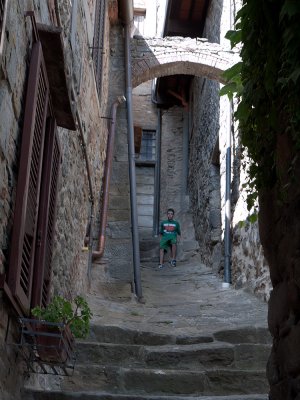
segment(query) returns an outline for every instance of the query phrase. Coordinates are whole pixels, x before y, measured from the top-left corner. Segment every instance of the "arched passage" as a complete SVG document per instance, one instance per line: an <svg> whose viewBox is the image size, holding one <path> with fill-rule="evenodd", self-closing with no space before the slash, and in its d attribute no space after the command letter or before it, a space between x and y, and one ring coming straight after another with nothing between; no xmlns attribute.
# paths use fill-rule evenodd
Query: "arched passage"
<svg viewBox="0 0 300 400"><path fill-rule="evenodd" d="M237 52L225 48L218 44L209 42L205 39L196 39L176 37L168 38L150 38L134 37L131 41L132 73L132 85L135 87L146 81L163 76L180 74L200 76L223 83L225 83L221 76L222 72L229 68L239 61L239 56Z"/></svg>

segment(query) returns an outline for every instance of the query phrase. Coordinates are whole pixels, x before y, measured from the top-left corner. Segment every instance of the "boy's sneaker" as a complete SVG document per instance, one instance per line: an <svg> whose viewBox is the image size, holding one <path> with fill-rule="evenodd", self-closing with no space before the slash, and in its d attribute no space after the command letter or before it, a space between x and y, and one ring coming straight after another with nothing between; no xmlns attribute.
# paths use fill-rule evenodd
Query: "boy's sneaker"
<svg viewBox="0 0 300 400"><path fill-rule="evenodd" d="M176 260L175 259L171 261L171 265L172 267L176 267Z"/></svg>
<svg viewBox="0 0 300 400"><path fill-rule="evenodd" d="M163 268L163 264L159 264L158 267L158 269L162 269Z"/></svg>

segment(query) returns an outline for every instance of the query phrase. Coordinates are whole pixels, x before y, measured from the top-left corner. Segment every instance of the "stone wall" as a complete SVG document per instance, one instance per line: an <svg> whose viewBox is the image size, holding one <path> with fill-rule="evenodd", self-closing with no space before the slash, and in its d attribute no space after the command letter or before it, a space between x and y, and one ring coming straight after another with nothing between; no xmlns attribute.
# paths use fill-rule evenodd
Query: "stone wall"
<svg viewBox="0 0 300 400"><path fill-rule="evenodd" d="M181 211L182 193L184 193L183 168L183 109L179 107L173 107L162 112L161 155L161 180L160 215L161 219L166 219L166 212L169 207L174 208L175 212L175 219Z"/></svg>
<svg viewBox="0 0 300 400"><path fill-rule="evenodd" d="M123 101L117 106L115 126L115 134L111 178L109 190L109 202L105 250L104 256L106 261L113 260L107 269L110 276L124 282L130 283L133 278L132 251L131 221L130 208L129 166L128 157L127 116L127 104ZM110 36L110 55L109 78L109 98L107 111L107 115L110 115L110 107L118 99L125 98L125 73L124 50L124 37L122 27L116 25L111 29Z"/></svg>
<svg viewBox="0 0 300 400"><path fill-rule="evenodd" d="M219 160L217 156L216 166L213 163L213 155L218 144L219 126L219 104L218 93L219 87L218 83L199 78L194 78L193 87L193 97L191 115L192 124L190 128L190 148L189 189L195 229L196 235L200 248L200 254L203 262L213 266L216 271L220 269L221 255L221 220L220 211L221 209Z"/></svg>
<svg viewBox="0 0 300 400"><path fill-rule="evenodd" d="M194 78L192 99L193 107L190 116L191 121L190 128L190 165L189 184L196 236L199 242L202 259L216 271L222 272L224 260L224 246L223 242L225 223L226 156L228 129L232 131L231 151L232 169L231 173L232 205L232 282L235 288L245 288L267 301L271 286L268 268L260 242L257 224L250 224L247 219L249 215L246 205L246 195L243 184L247 178L242 168L242 157L238 134L238 127L231 121L233 109L230 115L228 98L218 96L219 85L215 82L199 78ZM210 3L204 34L211 42L219 42L225 47L229 46L228 40L224 38L225 34L229 29L233 19L229 13L234 11L233 4L219 0L215 0Z"/></svg>
<svg viewBox="0 0 300 400"><path fill-rule="evenodd" d="M18 176L20 144L23 121L23 110L32 37L32 25L30 19L24 17L25 11L34 9L36 21L50 25L60 20L63 30L64 52L68 82L84 133L91 170L93 189L97 216L100 205L100 196L106 151L107 130L106 109L106 100L108 91L109 23L106 24L106 44L103 67L104 75L102 91L103 99L99 104L90 47L92 42L95 0L91 0L87 3L78 2L75 27L75 42L70 40L71 30L72 10L69 0L59 0L59 15L55 15L47 6L53 6L53 1L37 0L9 0L3 53L0 70L0 111L2 116L0 127L0 271L1 275L8 269L11 232L14 209L16 185ZM57 217L53 261L53 284L52 291L69 297L85 292L87 285L86 277L88 254L82 250L90 204L87 172L79 132L58 128L62 155L57 204ZM13 312L5 295L1 291L0 304L1 323L0 328L1 345L0 350L1 367L0 372L0 384L1 400L19 400L23 376L23 364L16 358L14 348L4 344L4 337L8 316ZM9 334L10 342L17 342L16 327L12 324Z"/></svg>

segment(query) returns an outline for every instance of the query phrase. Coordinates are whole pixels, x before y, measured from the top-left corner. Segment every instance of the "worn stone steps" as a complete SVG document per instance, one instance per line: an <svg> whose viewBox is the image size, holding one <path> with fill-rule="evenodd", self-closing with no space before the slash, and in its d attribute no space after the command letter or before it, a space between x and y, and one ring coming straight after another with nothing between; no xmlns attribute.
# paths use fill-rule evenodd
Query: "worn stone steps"
<svg viewBox="0 0 300 400"><path fill-rule="evenodd" d="M267 328L245 327L235 329L231 329L213 332L212 334L188 335L164 334L151 331L136 330L112 325L92 325L90 335L89 341L104 343L131 344L144 345L185 344L207 343L215 341L237 344L242 343L265 344L270 344L272 343L270 334Z"/></svg>
<svg viewBox="0 0 300 400"><path fill-rule="evenodd" d="M195 261L159 272L154 265L149 264L142 269L143 278L144 302L138 303L133 299L125 300L116 293L92 298L94 320L89 339L77 343L78 354L73 375L66 377L52 375L40 376L31 376L23 396L24 400L99 400L103 399L176 400L198 399L203 400L266 400L269 389L265 372L267 359L270 351L271 339L261 315L265 312L265 307L255 299L242 292L222 289L219 280L204 266Z"/></svg>
<svg viewBox="0 0 300 400"><path fill-rule="evenodd" d="M211 368L231 366L237 368L257 369L266 364L270 350L270 346L266 344L242 344L236 345L218 342L183 345L144 346L140 345L85 342L83 342L77 344L77 364L90 363L95 363L120 365L138 365L146 367L162 367L167 369L182 368L192 369L196 367L202 368Z"/></svg>
<svg viewBox="0 0 300 400"><path fill-rule="evenodd" d="M151 238L153 239L148 239L140 242L140 252L141 262L148 262L152 261L157 263L159 259L159 238ZM182 261L187 260L195 254L196 254L199 248L199 243L195 240L182 240L177 248L177 260ZM166 258L167 261L167 255Z"/></svg>
<svg viewBox="0 0 300 400"><path fill-rule="evenodd" d="M267 400L268 396L265 394L220 396L175 396L157 395L159 396L151 395L116 394L101 392L78 392L74 393L70 392L50 391L49 392L39 391L32 391L24 393L27 400L192 400L190 399L197 400Z"/></svg>
<svg viewBox="0 0 300 400"><path fill-rule="evenodd" d="M215 396L219 395L256 394L262 393L267 391L267 384L264 370L224 369L219 368L209 370L173 369L146 368L111 366L92 365L86 366L80 365L76 367L72 376L66 377L60 381L54 376L48 376L48 384L52 387L59 387L61 391L78 392L83 391L87 392L100 391L112 393L142 395L146 394L159 395L206 395Z"/></svg>

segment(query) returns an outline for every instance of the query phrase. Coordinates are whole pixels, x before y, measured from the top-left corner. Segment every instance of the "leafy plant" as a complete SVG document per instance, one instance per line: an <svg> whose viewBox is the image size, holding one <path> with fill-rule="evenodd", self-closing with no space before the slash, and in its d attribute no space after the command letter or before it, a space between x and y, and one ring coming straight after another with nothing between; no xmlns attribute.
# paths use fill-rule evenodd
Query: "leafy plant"
<svg viewBox="0 0 300 400"><path fill-rule="evenodd" d="M300 146L300 33L298 27L300 15L300 3L292 0L243 0L242 7L237 14L235 22L235 30L228 32L226 36L231 42L232 47L240 44L242 61L223 73L227 83L221 90L221 95L235 96L238 100L238 106L234 116L239 123L239 128L242 146L246 148L251 161L248 171L249 179L249 187L253 194L248 199L248 209L261 189L270 188L277 184L283 198L288 183L278 164L278 138L287 135L291 138L293 145L293 156L298 157ZM294 159L292 155L287 166L289 181L293 178Z"/></svg>
<svg viewBox="0 0 300 400"><path fill-rule="evenodd" d="M92 315L90 308L87 302L83 297L79 296L74 298L73 303L60 296L54 296L51 302L45 308L38 306L32 309L31 312L33 316L41 320L57 323L62 323L69 326L71 331L76 338L84 338L88 335L90 327L90 322Z"/></svg>

